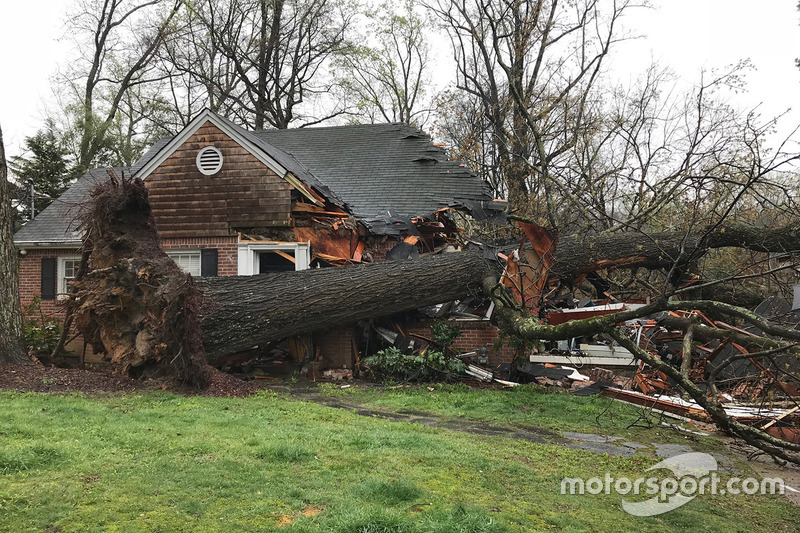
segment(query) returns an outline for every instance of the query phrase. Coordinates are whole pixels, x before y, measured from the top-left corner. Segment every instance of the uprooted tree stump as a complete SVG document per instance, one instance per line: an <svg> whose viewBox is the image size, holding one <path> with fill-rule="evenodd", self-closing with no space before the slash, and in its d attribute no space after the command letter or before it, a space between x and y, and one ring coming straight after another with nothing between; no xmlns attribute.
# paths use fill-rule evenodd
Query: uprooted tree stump
<svg viewBox="0 0 800 533"><path fill-rule="evenodd" d="M111 179L94 189L79 218L84 231L84 261L88 259L88 268L82 265L81 271L85 273L74 282L67 308L84 340L114 365L116 371L135 377L168 377L198 388L205 387L208 379L198 318L200 295L190 275L186 274L162 250L148 199L148 193L141 179L127 180L111 175Z"/></svg>

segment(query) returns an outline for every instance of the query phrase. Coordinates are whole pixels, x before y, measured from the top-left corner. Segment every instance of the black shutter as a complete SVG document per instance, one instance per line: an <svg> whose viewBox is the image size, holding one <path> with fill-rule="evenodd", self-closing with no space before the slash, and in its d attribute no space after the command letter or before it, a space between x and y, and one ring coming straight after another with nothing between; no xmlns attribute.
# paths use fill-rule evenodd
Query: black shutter
<svg viewBox="0 0 800 533"><path fill-rule="evenodd" d="M44 300L52 300L56 298L57 274L57 258L46 257L41 260L41 298Z"/></svg>
<svg viewBox="0 0 800 533"><path fill-rule="evenodd" d="M201 249L201 277L212 277L218 275L218 249Z"/></svg>

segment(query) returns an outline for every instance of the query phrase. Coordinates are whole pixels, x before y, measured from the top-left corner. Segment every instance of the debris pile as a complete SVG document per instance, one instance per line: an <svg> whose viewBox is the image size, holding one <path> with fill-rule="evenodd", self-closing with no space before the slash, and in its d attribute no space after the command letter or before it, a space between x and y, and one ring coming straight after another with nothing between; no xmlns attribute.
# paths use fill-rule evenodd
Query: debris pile
<svg viewBox="0 0 800 533"><path fill-rule="evenodd" d="M775 297L765 300L740 326L732 323L737 315L692 309L692 301L684 302L684 309L644 313L649 301L624 301L614 296L611 283L600 276L596 270L625 266L624 259L609 263L600 261L565 278L553 272L557 236L533 224L519 223L524 236L518 249L505 257L507 264L502 280L513 307L527 309L543 323L552 326L619 313L632 319L617 321L616 328L627 341L621 347L622 338L607 334L588 334L562 340L543 341L528 360L515 366L522 370L549 368L550 375L535 381L540 384L563 386L559 378L558 365L572 365L589 377L571 384L576 394L602 393L619 400L647 407L674 416L709 421L709 413L697 403L686 399L676 381L676 372L688 380L734 421L761 429L773 437L792 443L800 443L800 361L796 344L788 344L785 338L752 326L760 319L783 327L782 332L800 330L800 304L794 305ZM680 288L687 288L702 282L697 275L687 275ZM668 365L657 368L646 364L642 354ZM773 341L783 341L781 348Z"/></svg>

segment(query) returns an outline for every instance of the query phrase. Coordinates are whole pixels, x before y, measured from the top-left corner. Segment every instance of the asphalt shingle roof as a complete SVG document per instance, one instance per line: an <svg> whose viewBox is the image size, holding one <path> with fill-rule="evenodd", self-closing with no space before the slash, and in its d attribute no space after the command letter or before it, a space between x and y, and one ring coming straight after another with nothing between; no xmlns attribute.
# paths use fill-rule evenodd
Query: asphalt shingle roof
<svg viewBox="0 0 800 533"><path fill-rule="evenodd" d="M375 233L395 233L410 217L429 215L444 207L467 208L478 219L488 218L502 210L504 202L493 202L488 187L479 178L458 162L449 161L444 150L432 144L429 136L417 129L404 124L365 125L258 131L251 134L290 155L340 198L351 212Z"/></svg>
<svg viewBox="0 0 800 533"><path fill-rule="evenodd" d="M66 191L35 218L25 224L21 228L14 236L14 242L18 244L29 243L51 244L74 243L81 241L81 234L78 230L77 217L82 203L88 196L90 191L95 184L104 182L109 179L108 170L104 168L91 170L80 178ZM130 176L130 168L113 168L114 173L119 177Z"/></svg>
<svg viewBox="0 0 800 533"><path fill-rule="evenodd" d="M493 202L487 185L465 167L448 159L444 150L433 145L429 137L418 129L404 124L359 125L248 132L227 121L242 132L248 140L267 153L299 179L349 211L375 234L396 234L406 230L411 217L430 215L445 207L466 208L479 220L499 215L505 206L504 202ZM79 179L59 198L33 220L24 225L14 236L14 242L67 243L80 240L75 219L78 207L94 184L109 178L106 169L94 169ZM170 142L170 137L157 141L141 159L130 168L113 169L118 175L133 175Z"/></svg>

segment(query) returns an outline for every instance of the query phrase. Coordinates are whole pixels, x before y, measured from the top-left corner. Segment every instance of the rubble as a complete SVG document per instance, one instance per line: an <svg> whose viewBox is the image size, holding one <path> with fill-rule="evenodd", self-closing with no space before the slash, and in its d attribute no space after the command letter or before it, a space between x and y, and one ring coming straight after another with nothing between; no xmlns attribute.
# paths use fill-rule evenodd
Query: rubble
<svg viewBox="0 0 800 533"><path fill-rule="evenodd" d="M714 402L719 402L725 415L738 422L762 429L772 436L794 444L800 441L800 365L794 345L779 349L772 346L771 336L751 326L741 326L692 308L689 301L685 309L662 312L618 323L619 335L595 334L583 337L543 342L527 361L515 366L541 384L562 387L557 370L541 371L563 364L577 366L589 379L572 387L574 394L602 394L655 410L690 419L710 420L709 413L695 402L681 399L673 368ZM557 235L522 221L519 226L524 236L518 249L505 256L506 264L502 282L514 299L508 307L526 308L544 324L551 326L627 312L642 309L649 301L625 300L614 296L611 283L599 276L597 270L642 262L641 258L611 254L607 261L594 250L595 264L577 269L564 264L565 255L561 249L556 254ZM756 308L756 313L771 319L781 318L784 328L800 330L800 306L770 298ZM645 363L639 349L671 367L653 367ZM697 275L687 276L684 287L696 286L702 282Z"/></svg>

